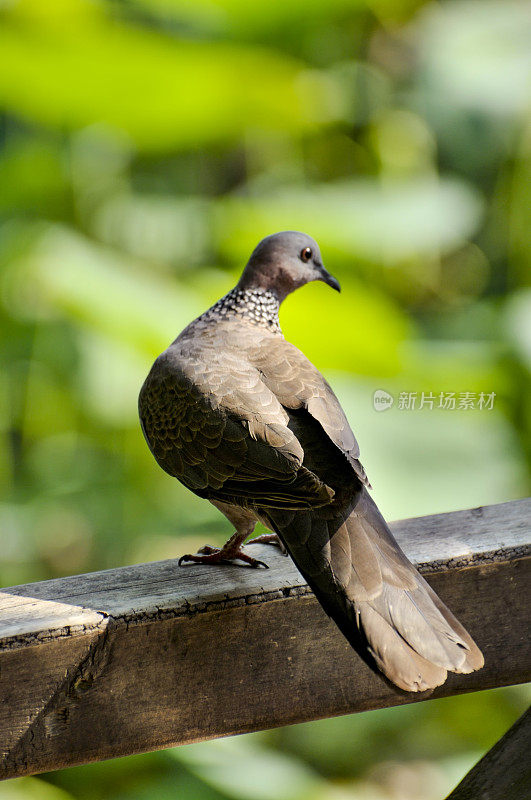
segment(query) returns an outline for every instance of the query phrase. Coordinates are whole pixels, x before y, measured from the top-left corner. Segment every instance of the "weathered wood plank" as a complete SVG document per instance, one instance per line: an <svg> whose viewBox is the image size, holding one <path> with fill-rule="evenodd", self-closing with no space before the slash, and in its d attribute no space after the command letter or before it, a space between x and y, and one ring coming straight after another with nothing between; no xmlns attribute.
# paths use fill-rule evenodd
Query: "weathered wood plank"
<svg viewBox="0 0 531 800"><path fill-rule="evenodd" d="M11 777L229 734L425 699L425 695L407 695L392 689L363 664L324 613L290 561L268 546L254 546L252 551L271 564L268 571L231 566L212 568L192 564L181 568L172 560L9 588L0 592L0 775ZM480 672L464 676L453 675L430 698L529 680L531 670L525 597L525 572L531 532L531 500L524 500L477 509L402 521L393 526L397 538L433 586L470 631L485 653L486 665Z"/></svg>
<svg viewBox="0 0 531 800"><path fill-rule="evenodd" d="M486 754L465 777L448 797L447 800L522 800L531 797L531 709L528 709L509 730Z"/></svg>

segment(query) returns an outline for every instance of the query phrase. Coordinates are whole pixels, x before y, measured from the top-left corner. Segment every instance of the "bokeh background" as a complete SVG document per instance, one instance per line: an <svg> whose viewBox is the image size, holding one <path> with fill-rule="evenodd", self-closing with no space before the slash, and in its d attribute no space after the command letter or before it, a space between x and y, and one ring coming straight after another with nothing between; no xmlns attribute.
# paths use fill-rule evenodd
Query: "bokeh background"
<svg viewBox="0 0 531 800"><path fill-rule="evenodd" d="M529 366L531 359L531 292L528 284L531 249L531 5L522 0L427 3L422 0L114 0L3 0L0 4L0 390L1 582L6 585L179 555L206 542L222 542L229 530L223 517L159 470L146 448L137 422L136 397L151 362L183 326L231 287L256 241L277 230L300 229L318 238L327 267L342 281L341 296L316 283L288 299L280 315L285 334L303 349L333 383L357 434L376 500L390 519L515 499L529 493ZM174 800L439 800L517 717L526 700L519 687L319 722L78 768L1 785L1 800ZM445 392L496 393L493 409L418 409L421 392ZM383 413L373 409L373 391L391 392L396 404ZM417 392L416 410L399 408L399 393Z"/></svg>

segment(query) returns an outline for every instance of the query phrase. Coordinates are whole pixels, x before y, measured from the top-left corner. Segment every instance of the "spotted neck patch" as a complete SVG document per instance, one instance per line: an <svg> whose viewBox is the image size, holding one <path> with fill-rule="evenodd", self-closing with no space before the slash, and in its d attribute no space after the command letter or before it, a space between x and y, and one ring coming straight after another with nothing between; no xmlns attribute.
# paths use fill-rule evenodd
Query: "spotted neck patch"
<svg viewBox="0 0 531 800"><path fill-rule="evenodd" d="M201 316L198 321L220 320L226 318L242 318L251 323L268 329L277 333L281 333L278 315L280 302L269 290L251 289L243 289L234 288Z"/></svg>

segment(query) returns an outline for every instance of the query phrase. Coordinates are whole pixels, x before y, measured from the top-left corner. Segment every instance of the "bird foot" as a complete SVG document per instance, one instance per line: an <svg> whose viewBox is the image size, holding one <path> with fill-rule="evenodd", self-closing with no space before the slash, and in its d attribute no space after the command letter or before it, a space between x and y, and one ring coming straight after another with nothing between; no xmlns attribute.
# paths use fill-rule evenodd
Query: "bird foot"
<svg viewBox="0 0 531 800"><path fill-rule="evenodd" d="M246 554L240 548L217 548L207 545L199 549L197 554L186 554L180 557L177 564L181 566L183 562L189 562L214 565L221 564L233 564L243 566L240 564L236 564L236 561L241 561L253 568L263 567L267 569L269 568L267 564Z"/></svg>
<svg viewBox="0 0 531 800"><path fill-rule="evenodd" d="M277 534L271 533L273 534L263 534L256 537L246 542L246 545L257 544L266 544L278 547L283 555L287 556L288 552L283 543Z"/></svg>

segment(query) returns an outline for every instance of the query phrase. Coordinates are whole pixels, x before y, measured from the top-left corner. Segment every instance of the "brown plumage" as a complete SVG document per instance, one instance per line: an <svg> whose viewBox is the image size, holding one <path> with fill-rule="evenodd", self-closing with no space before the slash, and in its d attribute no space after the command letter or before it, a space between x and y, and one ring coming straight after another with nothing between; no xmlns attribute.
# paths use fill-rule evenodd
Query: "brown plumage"
<svg viewBox="0 0 531 800"><path fill-rule="evenodd" d="M236 532L222 549L204 547L200 554L184 556L182 560L216 563L237 558L255 566L262 564L239 549L259 519L276 533L323 606L358 653L396 685L408 691L423 691L444 683L448 671L470 672L483 666L483 658L475 643L403 554L369 494L367 478L359 460L359 448L341 406L325 379L299 350L283 338L278 321L278 307L288 293L312 280L322 280L338 290L339 283L323 268L317 243L302 233L286 232L265 238L255 249L238 285L207 312L190 324L155 362L141 390L139 404L141 423L148 444L159 465L198 495L211 501L235 524Z"/></svg>

